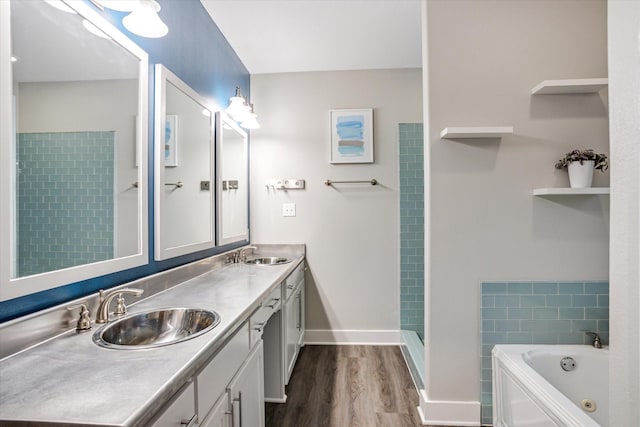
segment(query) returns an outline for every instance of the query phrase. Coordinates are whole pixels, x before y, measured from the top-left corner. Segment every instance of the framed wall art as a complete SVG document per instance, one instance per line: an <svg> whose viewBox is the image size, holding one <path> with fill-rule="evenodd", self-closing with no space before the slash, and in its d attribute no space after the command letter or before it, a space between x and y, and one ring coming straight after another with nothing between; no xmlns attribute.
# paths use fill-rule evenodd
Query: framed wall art
<svg viewBox="0 0 640 427"><path fill-rule="evenodd" d="M330 111L331 135L331 146L330 163L336 164L363 163L374 163L373 128L373 109L338 109Z"/></svg>

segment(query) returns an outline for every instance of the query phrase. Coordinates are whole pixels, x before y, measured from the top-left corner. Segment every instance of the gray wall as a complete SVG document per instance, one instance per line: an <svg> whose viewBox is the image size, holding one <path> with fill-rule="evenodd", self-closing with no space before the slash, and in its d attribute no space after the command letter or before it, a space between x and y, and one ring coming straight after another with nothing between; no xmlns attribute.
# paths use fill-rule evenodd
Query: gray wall
<svg viewBox="0 0 640 427"><path fill-rule="evenodd" d="M640 399L640 208L640 42L640 2L634 1L608 0L609 49L611 144L612 160L615 166L611 173L611 279L610 304L611 308L610 387L610 426L636 425L640 417L640 409L637 403Z"/></svg>
<svg viewBox="0 0 640 427"><path fill-rule="evenodd" d="M534 187L568 187L567 173L553 169L555 161L572 148L591 148L608 154L607 90L595 95L530 96L531 89L542 80L607 77L606 3L602 1L563 0L529 0L511 1L437 0L426 2L428 53L425 80L429 81L425 136L429 150L430 202L427 257L426 334L426 409L437 408L443 420L476 422L479 398L480 354L479 331L480 285L481 281L522 280L607 280L608 272L609 197L605 196L545 198L531 196ZM516 132L499 140L452 141L439 139L441 129L451 126L513 126ZM607 186L609 174L596 173L593 186Z"/></svg>
<svg viewBox="0 0 640 427"><path fill-rule="evenodd" d="M260 109L256 111L263 127L251 134L251 242L306 243L309 268L307 290L307 341L365 341L370 342L397 341L400 323L399 306L399 231L397 126L401 122L419 122L421 118L421 71L416 69L399 70L303 73L253 75L251 80L252 100ZM329 110L341 108L374 108L374 164L346 165L329 164ZM265 188L265 180L276 178L301 178L306 180L306 190L277 191ZM376 178L382 185L339 185L334 188L323 185L325 180L358 180ZM296 202L297 217L282 217L282 203Z"/></svg>

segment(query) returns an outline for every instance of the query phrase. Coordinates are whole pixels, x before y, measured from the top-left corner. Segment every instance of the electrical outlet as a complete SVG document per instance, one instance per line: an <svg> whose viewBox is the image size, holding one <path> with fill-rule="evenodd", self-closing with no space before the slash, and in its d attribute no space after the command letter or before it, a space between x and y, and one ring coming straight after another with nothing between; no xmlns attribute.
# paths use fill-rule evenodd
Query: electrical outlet
<svg viewBox="0 0 640 427"><path fill-rule="evenodd" d="M282 213L283 217L295 217L296 215L296 207L295 203L284 203L282 206Z"/></svg>

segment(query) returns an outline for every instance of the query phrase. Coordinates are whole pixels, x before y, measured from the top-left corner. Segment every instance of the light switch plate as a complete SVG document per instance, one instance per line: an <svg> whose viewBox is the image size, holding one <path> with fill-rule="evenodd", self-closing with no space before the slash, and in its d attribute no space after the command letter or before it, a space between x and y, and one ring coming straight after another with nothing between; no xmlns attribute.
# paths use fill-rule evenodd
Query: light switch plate
<svg viewBox="0 0 640 427"><path fill-rule="evenodd" d="M282 213L283 217L295 217L296 215L296 207L295 203L284 203L282 206Z"/></svg>

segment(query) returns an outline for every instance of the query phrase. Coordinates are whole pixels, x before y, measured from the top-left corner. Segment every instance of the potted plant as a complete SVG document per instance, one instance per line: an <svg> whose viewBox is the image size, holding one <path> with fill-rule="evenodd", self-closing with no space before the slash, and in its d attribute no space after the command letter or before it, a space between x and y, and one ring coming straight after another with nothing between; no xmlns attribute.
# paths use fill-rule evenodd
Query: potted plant
<svg viewBox="0 0 640 427"><path fill-rule="evenodd" d="M604 173L609 167L606 154L597 153L590 149L581 150L575 149L568 153L561 159L556 162L555 169L567 169L569 174L570 188L586 188L591 186L594 170L600 170Z"/></svg>

